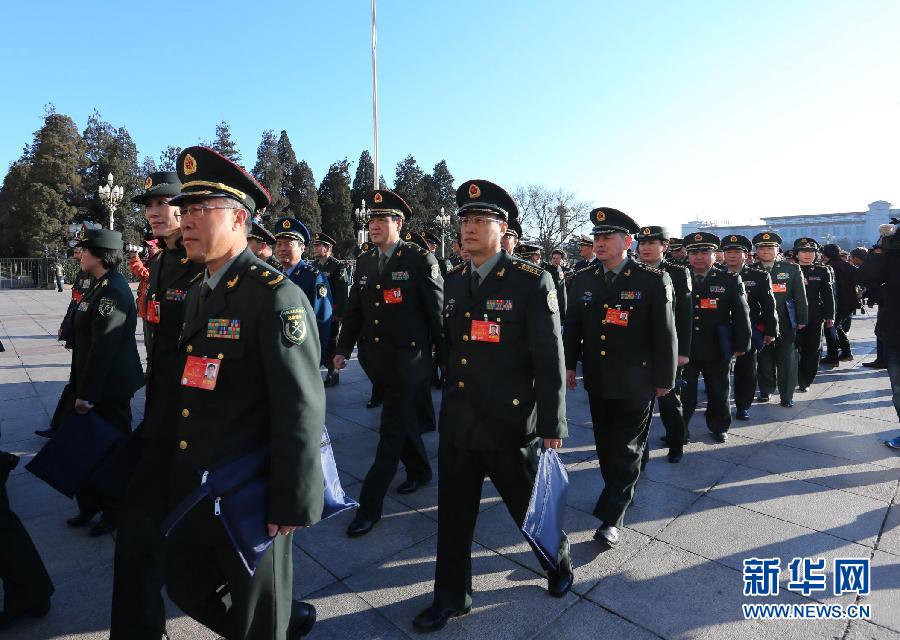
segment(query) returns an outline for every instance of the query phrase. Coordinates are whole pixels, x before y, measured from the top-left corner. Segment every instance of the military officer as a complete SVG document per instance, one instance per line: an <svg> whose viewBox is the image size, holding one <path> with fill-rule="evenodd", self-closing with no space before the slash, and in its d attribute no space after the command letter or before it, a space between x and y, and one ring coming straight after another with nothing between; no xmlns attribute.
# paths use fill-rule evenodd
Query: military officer
<svg viewBox="0 0 900 640"><path fill-rule="evenodd" d="M319 270L314 264L303 259L302 255L306 247L310 244L311 234L306 225L296 218L285 217L280 219L275 223L276 253L277 258L284 268L283 273L305 293L313 307L317 325L321 351L323 355L327 352L332 327L333 307L333 295L327 275Z"/></svg>
<svg viewBox="0 0 900 640"><path fill-rule="evenodd" d="M669 261L673 263L688 266L687 257L687 252L684 246L684 239L671 237L669 241Z"/></svg>
<svg viewBox="0 0 900 640"><path fill-rule="evenodd" d="M759 393L758 402L768 402L773 391L778 388L781 406L788 408L793 406L793 396L798 380L798 356L796 346L797 331L802 330L808 323L808 306L802 273L798 265L778 258L782 239L776 232L767 231L758 234L753 238L758 260L753 266L767 271L770 276L778 314L779 337L760 351L758 357L758 379Z"/></svg>
<svg viewBox="0 0 900 640"><path fill-rule="evenodd" d="M75 313L72 363L69 383L74 392L74 412L84 414L93 411L123 433L130 433L132 418L130 402L134 393L144 385L144 375L136 345L136 309L134 296L123 275L117 271L122 259L123 240L120 232L103 229L88 230L82 242L81 267L93 277L94 284L84 295ZM67 521L68 526L79 527L88 524L96 513L102 511L101 520L90 531L90 535L99 536L112 532L117 524L118 508L113 499L94 489L82 489L76 496L80 513Z"/></svg>
<svg viewBox="0 0 900 640"><path fill-rule="evenodd" d="M577 244L581 260L575 263L574 268L574 272L577 272L585 268L597 260L594 255L594 244L592 236L585 234L579 236Z"/></svg>
<svg viewBox="0 0 900 640"><path fill-rule="evenodd" d="M269 194L248 172L210 149L195 146L183 150L176 161L182 192L169 202L178 205L183 244L188 258L205 266L204 272L194 280L185 304L185 323L178 342L179 408L172 433L175 444L170 487L170 505L174 507L199 486L200 472L236 462L262 447L269 451L268 500L260 505L272 544L250 576L210 502L204 501L189 512L168 538L166 588L170 597L184 612L225 638L267 639L295 638L309 631L316 617L312 605L291 606L292 574L291 540L294 529L315 524L322 514L324 481L320 460L320 445L323 433L325 398L319 368L321 353L311 303L298 287L252 254L245 240L253 210L270 202ZM204 375L210 362L218 363L211 380Z"/></svg>
<svg viewBox="0 0 900 640"><path fill-rule="evenodd" d="M374 461L365 478L356 515L347 530L348 536L357 537L369 533L381 517L384 497L400 463L406 467L406 480L397 488L400 494L412 493L431 480L432 472L421 436L418 404L431 379L431 351L434 344L440 361L443 351L443 329L441 324L442 292L443 282L436 259L429 251L401 238L401 229L412 217L413 211L401 197L389 190L377 190L367 202L372 203L369 219L369 234L375 248L359 257L342 330L334 360L334 367L340 371L358 341L360 363L374 384L380 387L383 399L379 442Z"/></svg>
<svg viewBox="0 0 900 640"><path fill-rule="evenodd" d="M426 248L436 257L442 278L446 275L446 273L452 266L449 261L437 255L437 248L441 243L441 239L434 233L430 231L425 231L421 236Z"/></svg>
<svg viewBox="0 0 900 640"><path fill-rule="evenodd" d="M730 272L740 275L745 289L751 324L751 348L744 355L735 357L733 369L734 375L734 396L736 408L735 418L742 420L749 420L749 411L757 384L757 355L758 351L775 340L778 334L778 321L769 274L763 270L746 265L746 258L752 247L751 241L743 235L728 235L722 241L725 264Z"/></svg>
<svg viewBox="0 0 900 640"><path fill-rule="evenodd" d="M333 361L342 319L345 311L348 299L348 277L347 270L343 263L333 256L333 249L336 243L332 237L322 232L318 232L313 235L313 245L318 269L327 276L333 300L333 312L328 344L324 357L324 361L327 371L324 387L336 386L339 382L339 373L333 369Z"/></svg>
<svg viewBox="0 0 900 640"><path fill-rule="evenodd" d="M423 433L436 430L436 418L430 389L426 388L423 391L420 412L420 423ZM413 242L435 254L438 238L432 233L427 231L423 234L408 231L403 234L403 239L407 242ZM441 389L443 377L436 358L432 358L432 378L431 385L437 389ZM444 262L438 258L438 263L441 268L442 279L447 271L443 266Z"/></svg>
<svg viewBox="0 0 900 640"><path fill-rule="evenodd" d="M721 443L727 440L731 419L729 400L729 369L732 356L744 356L750 349L751 333L749 311L741 275L713 268L714 252L721 242L718 236L705 232L698 232L684 238L693 277L693 317L694 333L691 344L691 358L684 371L686 383L683 393L685 423L689 424L696 407L699 375L703 376L707 394L706 423L714 441Z"/></svg>
<svg viewBox="0 0 900 640"><path fill-rule="evenodd" d="M522 229L518 220L513 220L508 222L507 228L501 239L501 248L511 255L515 254L517 246L522 236Z"/></svg>
<svg viewBox="0 0 900 640"><path fill-rule="evenodd" d="M248 235L248 245L255 256L262 260L278 271L284 271L283 265L275 258L272 247L276 244L275 236L270 232L260 223L252 222L251 231Z"/></svg>
<svg viewBox="0 0 900 640"><path fill-rule="evenodd" d="M412 621L418 631L434 631L444 627L450 617L468 613L472 604L471 549L484 478L489 475L517 525L523 524L534 483L538 447L558 448L567 434L564 381L556 289L549 274L533 264L510 256L500 245L509 220L519 215L513 199L500 187L486 180L469 180L457 188L457 214L462 220L463 245L472 259L449 273L445 288L444 320L448 347L447 372L440 417L437 559L433 603ZM553 566L541 559L548 576L548 593L563 597L574 581L568 541L564 538Z"/></svg>
<svg viewBox="0 0 900 640"><path fill-rule="evenodd" d="M576 365L580 355L583 363L583 381L589 397L596 448L604 486L593 513L601 522L594 538L611 547L618 544L624 515L633 497L646 441L646 427L653 399L667 395L674 388L678 349L674 315L672 279L666 272L628 258L627 253L639 228L631 217L616 209L601 206L591 212L596 254L600 264L577 273L572 286L572 303L564 324L564 337L567 385L570 390L576 387Z"/></svg>
<svg viewBox="0 0 900 640"><path fill-rule="evenodd" d="M826 266L815 262L820 246L814 239L805 237L795 240L794 247L800 268L804 277L808 309L808 325L797 332L797 342L799 353L798 376L798 391L802 393L807 392L818 372L821 356L821 345L823 337L823 325L826 330L831 330L835 323L835 299L832 273Z"/></svg>
<svg viewBox="0 0 900 640"><path fill-rule="evenodd" d="M644 226L636 236L638 244L638 254L643 264L666 272L672 281L674 298L674 312L677 343L677 361L676 384L672 392L657 398L661 420L666 430L665 441L669 447L667 458L670 463L679 463L683 455L683 445L688 441L689 436L684 419L679 386L683 368L690 360L693 316L690 274L685 267L668 262L664 259L669 239L668 232L663 226ZM649 457L649 446L644 447L644 465ZM647 418L647 426L648 432L652 414L652 403Z"/></svg>

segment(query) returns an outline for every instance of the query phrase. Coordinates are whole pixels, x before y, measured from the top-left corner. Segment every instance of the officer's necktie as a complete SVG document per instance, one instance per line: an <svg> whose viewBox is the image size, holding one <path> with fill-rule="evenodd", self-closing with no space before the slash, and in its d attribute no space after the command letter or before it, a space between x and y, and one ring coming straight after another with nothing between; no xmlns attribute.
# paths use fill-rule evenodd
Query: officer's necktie
<svg viewBox="0 0 900 640"><path fill-rule="evenodd" d="M694 276L694 287L696 288L700 288L704 282L705 276L701 274L699 274Z"/></svg>
<svg viewBox="0 0 900 640"><path fill-rule="evenodd" d="M480 285L481 277L477 271L473 273L470 283L470 293L474 296L476 292L479 285Z"/></svg>
<svg viewBox="0 0 900 640"><path fill-rule="evenodd" d="M610 270L605 273L605 281L607 289L612 289L616 274L614 271Z"/></svg>
<svg viewBox="0 0 900 640"><path fill-rule="evenodd" d="M204 282L201 286L200 291L200 304L204 304L210 295L212 290L208 283Z"/></svg>
<svg viewBox="0 0 900 640"><path fill-rule="evenodd" d="M383 271L388 260L388 256L385 254L380 254L378 261L378 272L380 276Z"/></svg>

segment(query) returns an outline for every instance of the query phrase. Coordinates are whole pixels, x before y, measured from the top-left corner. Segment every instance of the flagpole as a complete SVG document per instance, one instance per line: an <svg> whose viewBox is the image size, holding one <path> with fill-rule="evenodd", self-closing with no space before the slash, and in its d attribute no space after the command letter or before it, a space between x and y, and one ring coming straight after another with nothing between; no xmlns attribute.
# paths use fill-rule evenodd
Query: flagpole
<svg viewBox="0 0 900 640"><path fill-rule="evenodd" d="M373 103L374 135L374 175L373 184L375 189L380 188L379 175L379 151L378 128L378 104L377 81L377 64L376 53L377 41L376 32L376 0L371 0L372 20L372 69Z"/></svg>

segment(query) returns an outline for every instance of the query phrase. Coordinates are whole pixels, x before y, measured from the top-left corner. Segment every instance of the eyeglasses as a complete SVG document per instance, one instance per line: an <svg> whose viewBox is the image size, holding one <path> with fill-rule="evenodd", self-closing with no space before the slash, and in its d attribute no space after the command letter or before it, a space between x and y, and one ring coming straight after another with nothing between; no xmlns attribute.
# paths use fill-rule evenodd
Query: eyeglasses
<svg viewBox="0 0 900 640"><path fill-rule="evenodd" d="M499 223L504 221L494 217L479 216L467 215L462 218L461 222L461 226L469 226L484 227L489 224L494 223Z"/></svg>
<svg viewBox="0 0 900 640"><path fill-rule="evenodd" d="M198 218L206 215L206 211L217 210L235 210L235 207L224 207L200 205L190 205L185 207L180 207L178 211L175 215L176 220L180 220L182 218Z"/></svg>

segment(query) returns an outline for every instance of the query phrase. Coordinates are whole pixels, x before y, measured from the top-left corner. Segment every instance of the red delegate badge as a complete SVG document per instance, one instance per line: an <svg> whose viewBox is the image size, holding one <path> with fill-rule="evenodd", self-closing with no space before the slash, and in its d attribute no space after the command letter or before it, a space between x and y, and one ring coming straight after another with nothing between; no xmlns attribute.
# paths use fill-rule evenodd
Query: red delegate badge
<svg viewBox="0 0 900 640"><path fill-rule="evenodd" d="M181 385L208 390L214 390L216 385L217 377L221 367L221 361L217 359L202 357L188 356L184 370L181 377Z"/></svg>
<svg viewBox="0 0 900 640"><path fill-rule="evenodd" d="M624 310L609 308L606 313L605 319L608 324L613 324L621 326L628 326L630 312L628 310Z"/></svg>
<svg viewBox="0 0 900 640"><path fill-rule="evenodd" d="M157 324L160 323L160 302L153 300L149 300L147 304L146 318L149 323Z"/></svg>
<svg viewBox="0 0 900 640"><path fill-rule="evenodd" d="M700 309L717 309L717 298L701 298L700 303Z"/></svg>
<svg viewBox="0 0 900 640"><path fill-rule="evenodd" d="M773 293L786 293L787 288L786 283L773 283L772 287Z"/></svg>
<svg viewBox="0 0 900 640"><path fill-rule="evenodd" d="M489 342L496 343L500 343L500 325L494 322L473 320L471 324L471 329L470 336L473 341Z"/></svg>
<svg viewBox="0 0 900 640"><path fill-rule="evenodd" d="M392 289L387 289L383 290L384 302L387 304L398 304L403 302L402 294L402 290L399 288Z"/></svg>

